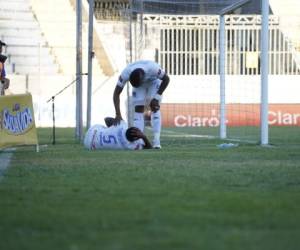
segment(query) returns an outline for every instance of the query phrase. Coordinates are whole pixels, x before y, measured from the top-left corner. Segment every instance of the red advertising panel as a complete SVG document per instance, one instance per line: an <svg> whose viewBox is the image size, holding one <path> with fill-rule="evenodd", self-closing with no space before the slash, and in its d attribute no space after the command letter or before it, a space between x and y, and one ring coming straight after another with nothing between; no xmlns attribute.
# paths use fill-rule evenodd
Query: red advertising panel
<svg viewBox="0 0 300 250"><path fill-rule="evenodd" d="M220 122L219 104L211 104L195 103L191 104L179 103L168 103L161 105L161 110L163 114L163 126L168 127L215 127L219 126ZM226 104L226 110L227 126L260 126L260 104ZM269 125L274 126L300 126L300 104L269 104Z"/></svg>

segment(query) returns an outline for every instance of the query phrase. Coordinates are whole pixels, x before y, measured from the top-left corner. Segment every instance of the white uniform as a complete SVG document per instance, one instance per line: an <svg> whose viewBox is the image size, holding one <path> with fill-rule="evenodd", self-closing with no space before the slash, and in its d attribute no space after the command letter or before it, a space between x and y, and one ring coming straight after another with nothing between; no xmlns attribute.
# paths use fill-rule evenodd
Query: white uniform
<svg viewBox="0 0 300 250"><path fill-rule="evenodd" d="M144 79L140 87L136 88L133 88L132 95L134 105L144 105L149 104L152 98L154 97L158 90L162 79L165 75L164 70L156 63L152 61L145 60L141 60L128 65L122 72L118 80L117 85L123 88L129 79L131 72L136 69L139 68L143 69L145 73Z"/></svg>
<svg viewBox="0 0 300 250"><path fill-rule="evenodd" d="M126 132L128 128L127 124L125 122L121 122L118 126L105 127L101 125L95 125L90 128L87 132L85 136L84 143L85 148L90 150L107 149L127 149L136 150L143 149L144 144L142 140L138 140L133 142L128 141L126 137Z"/></svg>

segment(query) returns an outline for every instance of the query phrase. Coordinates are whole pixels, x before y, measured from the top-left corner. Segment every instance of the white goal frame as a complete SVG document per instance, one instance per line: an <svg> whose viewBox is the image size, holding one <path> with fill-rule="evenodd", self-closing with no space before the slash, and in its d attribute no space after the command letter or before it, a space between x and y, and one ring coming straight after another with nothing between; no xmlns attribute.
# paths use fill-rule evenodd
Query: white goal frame
<svg viewBox="0 0 300 250"><path fill-rule="evenodd" d="M260 114L260 145L269 145L268 114L268 87L269 61L268 57L269 45L269 0L262 0L261 27L262 36L261 37L261 64L260 68L261 74L261 91ZM225 15L231 13L237 9L248 3L251 0L241 0L223 9L219 13L219 55L220 58L219 63L220 89L220 125L219 136L222 140L227 138L226 118L226 103L225 99L226 95L225 90L225 80L226 70L225 66L226 56L225 25ZM141 20L140 27L140 39L143 40L144 39L143 28L143 11L138 17L139 20ZM131 34L129 38L130 40L131 47L130 51L131 55L131 60L133 59L132 52L132 44L134 39ZM140 44L144 44L142 40Z"/></svg>
<svg viewBox="0 0 300 250"><path fill-rule="evenodd" d="M260 126L261 130L260 137L260 141L261 145L269 145L268 116L268 69L269 61L268 57L269 29L269 0L262 0L261 13L262 17L261 28L262 32L261 43L261 108L260 106L261 114L261 122ZM223 9L220 13L220 25L219 34L220 40L219 44L220 48L220 59L219 63L220 77L220 138L224 140L227 136L226 129L226 121L225 82L225 55L226 51L225 44L225 19L224 15L229 13L249 2L249 0L242 0L234 4Z"/></svg>

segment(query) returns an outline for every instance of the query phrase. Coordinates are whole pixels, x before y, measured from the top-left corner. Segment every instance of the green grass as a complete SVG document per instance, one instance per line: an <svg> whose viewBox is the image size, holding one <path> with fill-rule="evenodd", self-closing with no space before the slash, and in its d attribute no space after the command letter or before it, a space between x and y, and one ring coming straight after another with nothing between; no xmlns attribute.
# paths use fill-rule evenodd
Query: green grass
<svg viewBox="0 0 300 250"><path fill-rule="evenodd" d="M300 136L294 128L277 128L271 130L274 147L264 148L254 144L240 143L240 147L222 150L216 147L221 141L214 139L163 137L163 150L133 151L104 151L92 152L84 150L73 138L74 129L57 129L57 145L51 145L51 129L39 129L40 144L49 144L47 148L42 146L40 154L35 152L33 147L20 148L14 154L9 168L0 183L0 249L7 250L49 250L74 250L81 249L86 250L103 249L142 250L146 249L169 250L179 249L188 250L198 249L259 250L279 250L300 249ZM288 141L288 134L292 135Z"/></svg>

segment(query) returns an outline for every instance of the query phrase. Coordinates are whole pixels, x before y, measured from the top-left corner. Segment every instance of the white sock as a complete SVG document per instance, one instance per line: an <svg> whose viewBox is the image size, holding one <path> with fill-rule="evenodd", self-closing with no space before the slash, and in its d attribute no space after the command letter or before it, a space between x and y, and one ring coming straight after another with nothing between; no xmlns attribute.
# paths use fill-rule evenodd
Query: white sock
<svg viewBox="0 0 300 250"><path fill-rule="evenodd" d="M133 126L139 128L143 133L144 129L144 113L142 113L134 112L134 119Z"/></svg>
<svg viewBox="0 0 300 250"><path fill-rule="evenodd" d="M156 112L152 112L151 115L151 119L152 129L154 138L154 142L155 141L159 142L160 141L161 125L161 111L159 110Z"/></svg>

